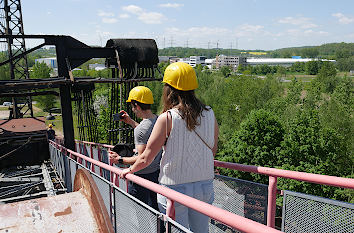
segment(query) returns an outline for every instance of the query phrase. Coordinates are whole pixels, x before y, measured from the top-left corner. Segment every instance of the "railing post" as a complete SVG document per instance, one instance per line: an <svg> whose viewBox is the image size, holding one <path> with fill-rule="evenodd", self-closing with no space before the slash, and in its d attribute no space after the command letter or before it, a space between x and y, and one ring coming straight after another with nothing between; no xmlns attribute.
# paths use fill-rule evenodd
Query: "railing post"
<svg viewBox="0 0 354 233"><path fill-rule="evenodd" d="M268 200L267 219L267 226L270 227L275 228L275 222L276 206L277 188L277 177L273 176L269 176L268 195Z"/></svg>
<svg viewBox="0 0 354 233"><path fill-rule="evenodd" d="M90 146L90 156L93 160L94 159L93 152L93 147L91 143ZM93 163L91 163L91 171L95 173L95 168Z"/></svg>
<svg viewBox="0 0 354 233"><path fill-rule="evenodd" d="M101 163L102 162L101 153L101 147L99 146L97 147L98 153L98 159ZM100 171L100 176L102 177L103 176L102 167L99 167Z"/></svg>
<svg viewBox="0 0 354 233"><path fill-rule="evenodd" d="M167 204L166 215L170 218L174 220L175 220L175 214L174 201L169 199L168 197L167 199Z"/></svg>

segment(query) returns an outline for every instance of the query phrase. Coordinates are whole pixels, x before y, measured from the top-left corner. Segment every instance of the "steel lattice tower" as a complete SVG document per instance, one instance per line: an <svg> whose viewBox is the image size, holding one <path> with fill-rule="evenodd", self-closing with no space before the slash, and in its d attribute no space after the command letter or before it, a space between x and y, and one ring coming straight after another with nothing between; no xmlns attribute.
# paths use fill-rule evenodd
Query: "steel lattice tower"
<svg viewBox="0 0 354 233"><path fill-rule="evenodd" d="M10 72L10 79L29 79L29 75L27 57L26 55L20 55L26 51L25 42L24 38L14 38L10 35L24 35L23 22L22 18L21 1L19 0L0 0L0 33L3 35L9 35L10 37L3 41L0 41L1 44L5 45L1 47L7 48L7 53L9 59L12 59L9 64ZM21 107L19 107L18 102L15 97L13 100L13 106L12 116L10 113L10 118L20 118L24 115L28 113L33 117L33 114L31 97L26 97L26 103ZM25 108L27 105L28 109ZM15 57L19 55L19 57Z"/></svg>

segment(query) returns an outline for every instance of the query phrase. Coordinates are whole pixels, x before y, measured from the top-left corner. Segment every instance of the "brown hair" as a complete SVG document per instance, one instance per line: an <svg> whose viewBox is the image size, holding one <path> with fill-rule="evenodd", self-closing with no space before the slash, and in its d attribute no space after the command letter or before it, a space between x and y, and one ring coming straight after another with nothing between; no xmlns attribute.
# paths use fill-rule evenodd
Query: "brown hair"
<svg viewBox="0 0 354 233"><path fill-rule="evenodd" d="M162 100L163 104L163 108L162 112L166 112L168 110L173 108L177 108L180 112L182 119L186 120L187 127L190 131L194 130L196 126L201 123L197 121L201 115L203 110L209 110L195 95L194 90L184 91L178 90L167 84L164 85L163 91L163 95Z"/></svg>
<svg viewBox="0 0 354 233"><path fill-rule="evenodd" d="M135 106L137 105L140 106L141 109L145 111L146 110L152 109L151 108L151 104L146 104L139 102L135 100L131 100L131 104Z"/></svg>

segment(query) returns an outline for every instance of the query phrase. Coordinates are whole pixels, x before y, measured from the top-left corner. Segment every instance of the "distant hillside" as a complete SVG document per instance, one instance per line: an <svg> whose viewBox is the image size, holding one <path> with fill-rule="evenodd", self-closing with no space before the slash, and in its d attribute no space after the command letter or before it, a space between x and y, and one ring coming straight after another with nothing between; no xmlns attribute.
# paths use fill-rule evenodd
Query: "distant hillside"
<svg viewBox="0 0 354 233"><path fill-rule="evenodd" d="M217 54L220 55L220 54L227 55L237 55L235 56L241 55L242 52L266 52L268 51L260 50L247 50L229 49L215 48L209 49L195 48L175 47L168 47L170 48L159 49L159 56L175 56L179 57L200 56L205 56L208 58L215 58Z"/></svg>
<svg viewBox="0 0 354 233"><path fill-rule="evenodd" d="M270 56L273 57L289 57L293 56L312 57L319 57L331 59L347 58L353 56L354 56L354 43L347 43L341 42L343 43L333 43L325 44L318 46L311 46L297 47L277 49L278 50L271 51Z"/></svg>
<svg viewBox="0 0 354 233"><path fill-rule="evenodd" d="M267 55L261 55L264 57L289 57L293 56L312 57L319 57L331 59L345 58L349 57L354 56L354 43L343 43L335 43L325 44L318 46L311 46L295 47L285 48L274 50L269 51L259 50L247 50L212 48L213 49L190 48L178 47L174 47L159 49L159 56L168 56L187 57L195 55L196 56L205 56L208 58L214 58L217 54L232 55L241 55L242 52L267 52Z"/></svg>

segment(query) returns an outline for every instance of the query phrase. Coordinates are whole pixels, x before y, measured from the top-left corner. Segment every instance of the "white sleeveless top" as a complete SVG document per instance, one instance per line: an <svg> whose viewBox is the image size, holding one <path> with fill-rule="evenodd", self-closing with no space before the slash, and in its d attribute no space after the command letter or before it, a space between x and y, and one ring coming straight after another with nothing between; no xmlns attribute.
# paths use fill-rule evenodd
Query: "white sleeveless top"
<svg viewBox="0 0 354 233"><path fill-rule="evenodd" d="M164 148L160 164L159 183L167 185L171 185L187 183L212 179L214 178L214 157L212 152L197 135L196 133L213 149L214 143L214 135L215 119L213 110L209 107L209 111L204 110L199 120L200 125L195 128L196 132L188 130L185 122L179 114L177 109L173 109L169 110L172 116L172 126L170 135Z"/></svg>

